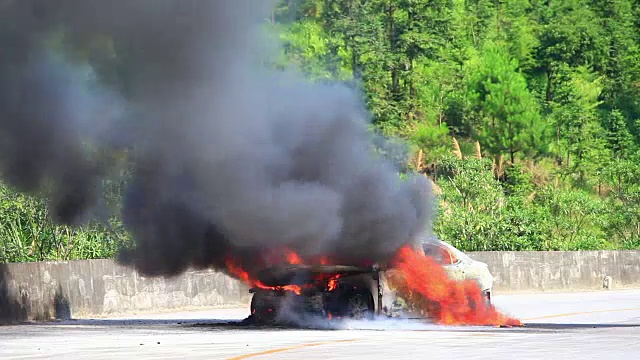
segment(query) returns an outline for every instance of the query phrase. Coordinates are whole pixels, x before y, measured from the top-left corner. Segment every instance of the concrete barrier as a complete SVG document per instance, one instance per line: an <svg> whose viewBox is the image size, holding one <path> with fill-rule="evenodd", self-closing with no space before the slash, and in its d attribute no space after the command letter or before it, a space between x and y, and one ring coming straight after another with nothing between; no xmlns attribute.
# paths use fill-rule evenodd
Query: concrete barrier
<svg viewBox="0 0 640 360"><path fill-rule="evenodd" d="M0 264L0 322L15 320L46 320L51 318L88 317L151 311L162 311L194 308L248 306L250 295L245 285L223 274L212 271L190 271L174 278L146 278L129 268L119 266L110 260L87 260L77 261L7 264ZM602 289L606 285L613 288L628 287L640 287L640 251L582 251L578 252L469 252L470 257L487 263L495 279L494 288L495 292Z"/></svg>
<svg viewBox="0 0 640 360"><path fill-rule="evenodd" d="M190 271L173 278L149 278L141 276L134 270L117 265L111 260L84 260L78 261L0 264L0 321L63 319L71 317L103 316L113 314L124 314L138 312L209 307L247 306L250 300L248 289L244 284L221 273L210 271Z"/></svg>
<svg viewBox="0 0 640 360"><path fill-rule="evenodd" d="M640 251L582 251L534 252L526 251L522 252L469 252L468 255L474 259L487 263L494 278L494 288L495 292L506 291L537 291L576 290L591 290L607 288L619 288L640 287Z"/></svg>

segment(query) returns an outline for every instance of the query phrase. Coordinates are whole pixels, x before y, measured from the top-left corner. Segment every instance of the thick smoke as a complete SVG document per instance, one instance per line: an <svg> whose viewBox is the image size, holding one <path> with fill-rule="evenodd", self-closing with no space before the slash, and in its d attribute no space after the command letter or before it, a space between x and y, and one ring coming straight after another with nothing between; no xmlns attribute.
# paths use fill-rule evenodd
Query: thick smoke
<svg viewBox="0 0 640 360"><path fill-rule="evenodd" d="M272 48L261 29L273 3L265 0L135 0L63 0L54 2L23 0L5 3L2 16L14 19L15 29L3 30L3 48L0 59L0 165L4 180L26 192L52 191L52 210L60 222L79 223L100 201L101 181L110 170L104 154L126 148L134 171L122 207L122 219L135 240L135 248L121 251L120 261L150 275L175 275L190 267L223 268L230 255L246 267L258 266L257 255L267 249L290 248L305 256L331 253L349 261L383 260L402 245L416 241L430 219L429 185L422 177L400 182L394 168L372 155L372 137L367 128L368 116L358 94L341 85L314 84L289 73L271 71L262 65ZM67 42L81 44L94 36L109 35L132 58L127 96L90 80L91 72L41 45L47 34L60 27L68 32Z"/></svg>

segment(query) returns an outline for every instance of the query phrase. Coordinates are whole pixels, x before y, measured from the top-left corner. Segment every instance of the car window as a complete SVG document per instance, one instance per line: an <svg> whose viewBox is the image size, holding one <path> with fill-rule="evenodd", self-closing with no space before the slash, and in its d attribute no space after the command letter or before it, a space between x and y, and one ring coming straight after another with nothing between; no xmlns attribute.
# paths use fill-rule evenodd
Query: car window
<svg viewBox="0 0 640 360"><path fill-rule="evenodd" d="M442 240L440 246L442 246L446 248L451 253L454 263L465 260L471 260L468 256L452 245L443 241Z"/></svg>
<svg viewBox="0 0 640 360"><path fill-rule="evenodd" d="M423 249L426 255L432 257L437 262L442 265L449 265L453 263L457 262L457 258L453 257L453 255L445 248L437 245L431 244L424 244Z"/></svg>
<svg viewBox="0 0 640 360"><path fill-rule="evenodd" d="M455 253L451 252L447 250L444 250L448 252L451 260L452 265L453 264L455 264L459 262L459 260L456 256Z"/></svg>

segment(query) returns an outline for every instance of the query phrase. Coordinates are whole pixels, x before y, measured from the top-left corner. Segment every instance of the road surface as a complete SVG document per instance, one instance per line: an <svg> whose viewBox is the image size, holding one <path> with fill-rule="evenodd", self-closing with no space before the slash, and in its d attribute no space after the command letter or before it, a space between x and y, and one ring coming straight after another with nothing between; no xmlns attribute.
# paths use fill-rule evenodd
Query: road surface
<svg viewBox="0 0 640 360"><path fill-rule="evenodd" d="M494 301L498 308L524 321L527 325L522 328L468 327L447 327L408 321L380 321L351 323L338 330L306 329L270 329L241 325L238 320L247 316L247 309L239 309L141 316L124 319L118 318L68 321L55 323L8 326L0 327L0 359L142 359L146 358L161 359L179 358L198 359L253 359L257 360L280 359L451 359L455 358L482 359L635 359L640 357L640 289L583 293L507 295L496 295Z"/></svg>

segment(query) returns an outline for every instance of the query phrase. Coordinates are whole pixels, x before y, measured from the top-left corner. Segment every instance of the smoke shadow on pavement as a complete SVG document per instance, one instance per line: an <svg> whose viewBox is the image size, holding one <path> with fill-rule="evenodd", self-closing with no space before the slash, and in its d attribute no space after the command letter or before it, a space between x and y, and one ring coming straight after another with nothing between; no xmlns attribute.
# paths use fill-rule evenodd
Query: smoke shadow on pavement
<svg viewBox="0 0 640 360"><path fill-rule="evenodd" d="M372 321L360 324L336 322L331 322L303 324L254 324L250 318L242 319L205 319L201 318L185 319L176 318L170 319L134 318L136 319L83 319L61 320L50 322L38 322L26 323L31 326L78 326L78 330L87 330L93 327L97 330L104 327L140 328L159 327L169 327L173 329L212 331L289 331L296 330L333 331L337 330L346 331L385 331L451 333L501 334L532 333L543 333L556 334L560 332L580 331L592 329L631 328L640 328L640 324L600 323L532 323L519 327L471 326L448 326L425 323L418 323L412 324L401 322L394 324L389 320ZM18 314L21 305L13 305L18 307ZM19 304L18 300L15 304Z"/></svg>
<svg viewBox="0 0 640 360"><path fill-rule="evenodd" d="M272 325L255 324L248 319L194 319L154 319L136 318L134 319L60 319L56 321L46 322L30 322L24 324L31 326L79 326L79 328L94 327L129 327L133 328L140 327L157 327L196 328L214 330L232 329L237 330L294 330L298 329L303 330L341 330L338 327L306 325L286 325L282 324Z"/></svg>
<svg viewBox="0 0 640 360"><path fill-rule="evenodd" d="M534 323L530 324L525 324L525 327L531 329L538 329L561 330L588 329L616 328L633 328L637 327L640 328L640 324L626 324L614 323L610 324L606 323Z"/></svg>
<svg viewBox="0 0 640 360"><path fill-rule="evenodd" d="M31 322L24 325L37 326L66 326L70 325L85 326L94 326L98 327L111 326L119 327L128 326L134 327L139 326L170 326L174 325L187 326L192 326L196 325L205 326L242 326L241 320L215 319L206 320L202 319L151 319L137 318L135 319L71 319L46 322Z"/></svg>

